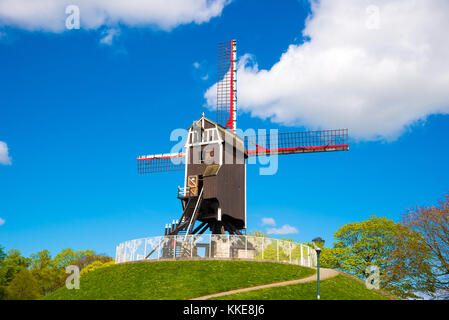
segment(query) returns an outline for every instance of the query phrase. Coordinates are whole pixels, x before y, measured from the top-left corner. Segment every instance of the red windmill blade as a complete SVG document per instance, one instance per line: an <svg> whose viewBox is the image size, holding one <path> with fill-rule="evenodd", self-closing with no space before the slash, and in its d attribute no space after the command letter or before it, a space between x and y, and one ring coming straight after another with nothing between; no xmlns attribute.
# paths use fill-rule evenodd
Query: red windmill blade
<svg viewBox="0 0 449 320"><path fill-rule="evenodd" d="M152 155L140 156L137 158L138 174L152 173L172 171L177 171L184 170L185 166L184 160L185 154L183 153L174 153L170 154L164 154Z"/></svg>
<svg viewBox="0 0 449 320"><path fill-rule="evenodd" d="M218 63L217 99L217 123L226 128L228 128L235 133L236 129L237 101L237 81L236 58L236 40L233 40L225 42L219 44Z"/></svg>
<svg viewBox="0 0 449 320"><path fill-rule="evenodd" d="M317 152L340 151L349 150L348 137L348 129L333 129L335 130L311 131L286 133L258 135L249 136L245 137L245 149L248 156L256 156L270 154L285 154L300 153Z"/></svg>

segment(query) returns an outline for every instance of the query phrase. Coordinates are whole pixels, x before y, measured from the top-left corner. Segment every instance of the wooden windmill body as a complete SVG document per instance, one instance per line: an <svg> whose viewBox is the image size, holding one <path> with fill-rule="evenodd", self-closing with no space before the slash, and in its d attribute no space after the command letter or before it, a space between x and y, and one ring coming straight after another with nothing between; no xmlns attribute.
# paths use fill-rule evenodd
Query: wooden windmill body
<svg viewBox="0 0 449 320"><path fill-rule="evenodd" d="M191 226L197 221L201 223L200 227L207 226L214 233L222 233L226 231L232 234L240 234L240 230L246 228L246 169L245 160L247 156L245 152L243 139L211 120L203 116L190 127L185 147L186 153L185 182L185 188L179 192L178 196L182 201L184 211L179 226L169 233L174 234L184 230L183 223L188 221ZM191 228L187 227L186 232L190 234Z"/></svg>

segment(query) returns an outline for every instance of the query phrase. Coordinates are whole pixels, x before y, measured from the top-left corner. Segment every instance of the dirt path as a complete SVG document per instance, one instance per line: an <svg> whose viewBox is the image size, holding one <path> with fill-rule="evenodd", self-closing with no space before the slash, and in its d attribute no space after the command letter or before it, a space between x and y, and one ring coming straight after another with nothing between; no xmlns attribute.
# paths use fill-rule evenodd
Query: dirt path
<svg viewBox="0 0 449 320"><path fill-rule="evenodd" d="M238 293L268 288L280 286L292 285L297 284L309 282L316 281L316 274L300 279L280 282L244 288L223 292L213 294L205 296L194 298L189 300L206 300L212 298ZM337 276L340 272L330 269L320 268L320 280L331 278Z"/></svg>

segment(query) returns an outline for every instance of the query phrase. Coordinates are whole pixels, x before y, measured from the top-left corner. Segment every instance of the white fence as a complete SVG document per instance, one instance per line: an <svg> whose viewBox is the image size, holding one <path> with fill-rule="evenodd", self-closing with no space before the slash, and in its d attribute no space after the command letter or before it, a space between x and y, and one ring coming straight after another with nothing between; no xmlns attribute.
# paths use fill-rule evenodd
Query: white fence
<svg viewBox="0 0 449 320"><path fill-rule="evenodd" d="M116 248L116 263L143 260L189 258L235 258L261 260L270 260L289 263L309 267L316 267L316 251L307 245L276 239L263 237L224 235L179 235L177 236L165 236L145 238L132 240L121 243Z"/></svg>

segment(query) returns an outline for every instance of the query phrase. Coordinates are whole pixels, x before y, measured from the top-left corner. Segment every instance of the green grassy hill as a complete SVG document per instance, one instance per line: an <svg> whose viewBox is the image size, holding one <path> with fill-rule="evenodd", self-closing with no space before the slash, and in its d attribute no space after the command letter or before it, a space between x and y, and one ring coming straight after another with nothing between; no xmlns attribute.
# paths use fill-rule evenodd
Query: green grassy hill
<svg viewBox="0 0 449 320"><path fill-rule="evenodd" d="M320 281L320 296L321 300L390 300L390 298L379 292L372 290L368 290L363 283L343 275L338 275L336 277ZM315 282L304 283L300 284L276 287L229 295L217 298L217 300L316 300L317 290L316 280Z"/></svg>
<svg viewBox="0 0 449 320"><path fill-rule="evenodd" d="M116 300L123 299L187 299L235 289L306 277L315 273L314 269L285 264L267 262L243 261L197 260L199 261L162 261L121 264L103 268L84 275L80 279L80 289L69 290L64 287L44 297L43 299L61 299L65 300L78 299L100 299L105 300L112 299ZM297 293L303 291L300 286L288 286L294 288L286 293L272 292L258 292L264 290L258 290L256 296L237 297L243 299L289 299L313 298L316 282L304 284L306 289L302 295ZM357 287L358 292L364 290L364 295L346 295L345 291L352 291L357 281L344 277L345 281L327 282L333 279L323 281L323 291L322 298L325 299L326 283L331 284L330 290L338 289L332 297L350 298L377 299L381 297L366 289ZM226 296L230 298L236 297Z"/></svg>
<svg viewBox="0 0 449 320"><path fill-rule="evenodd" d="M64 287L48 295L43 299L187 299L223 291L263 284L300 278L316 273L313 269L284 264L265 262L204 260L202 261L165 261L133 263L116 265L96 270L80 277L80 290L69 290Z"/></svg>

